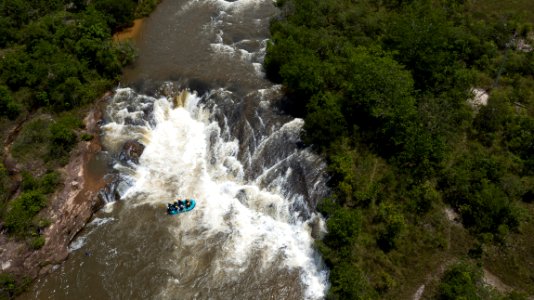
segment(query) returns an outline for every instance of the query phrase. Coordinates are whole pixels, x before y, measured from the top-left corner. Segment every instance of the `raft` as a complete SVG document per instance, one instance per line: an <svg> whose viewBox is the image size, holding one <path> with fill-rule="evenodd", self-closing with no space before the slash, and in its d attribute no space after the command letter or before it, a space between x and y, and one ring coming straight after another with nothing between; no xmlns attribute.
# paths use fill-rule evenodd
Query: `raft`
<svg viewBox="0 0 534 300"><path fill-rule="evenodd" d="M174 215L187 212L192 210L196 206L196 202L194 199L184 199L182 200L178 200L173 203L168 205L167 209L167 213L170 215ZM184 205L182 209L180 209L178 203L180 201L182 201L183 205ZM185 202L186 200L190 200L190 205L186 207Z"/></svg>

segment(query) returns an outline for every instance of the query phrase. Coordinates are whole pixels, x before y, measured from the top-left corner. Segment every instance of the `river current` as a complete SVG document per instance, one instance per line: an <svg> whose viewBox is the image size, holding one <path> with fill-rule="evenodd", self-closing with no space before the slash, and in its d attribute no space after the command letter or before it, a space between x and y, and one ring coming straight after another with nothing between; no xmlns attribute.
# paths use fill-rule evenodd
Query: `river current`
<svg viewBox="0 0 534 300"><path fill-rule="evenodd" d="M265 80L261 67L269 34L267 25L278 12L270 0L205 1L201 0L164 0L147 20L135 42L140 54L135 64L126 70L120 85L109 99L102 127L102 141L105 151L96 158L109 168L109 187L100 195L108 202L71 244L69 259L56 267L54 272L35 283L22 299L323 299L328 286L327 271L313 246L314 238L324 232L324 219L314 211L317 201L327 193L324 162L300 143L303 121L279 113L278 105L282 97L281 87ZM165 215L165 206L177 198L195 198L198 205L190 212L173 216ZM123 150L124 143L135 141L145 147L138 160L125 158Z"/></svg>

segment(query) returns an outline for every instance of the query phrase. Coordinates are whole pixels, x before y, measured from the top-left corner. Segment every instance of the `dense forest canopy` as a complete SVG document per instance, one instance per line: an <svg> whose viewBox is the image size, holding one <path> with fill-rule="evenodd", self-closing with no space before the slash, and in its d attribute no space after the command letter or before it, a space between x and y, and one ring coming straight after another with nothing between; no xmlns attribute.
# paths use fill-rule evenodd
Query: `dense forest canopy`
<svg viewBox="0 0 534 300"><path fill-rule="evenodd" d="M532 25L520 9L527 1L519 1L515 14L494 12L476 1L462 0L278 0L282 15L271 23L272 40L268 46L265 67L268 77L283 84L288 96L289 112L305 119L305 142L327 157L333 194L322 202L321 210L327 216L328 234L318 245L331 272L329 297L333 299L393 298L401 293L406 297L424 282L425 274L443 263L464 262L451 265L440 288L434 287L434 297L442 299L478 299L496 297L482 287L479 273L489 247L508 247L510 234L520 235L521 229L533 225L530 221L534 191L534 70ZM452 228L444 213L449 207L458 215L464 227ZM519 290L534 294L533 284L521 284ZM481 95L488 98L486 103L475 103ZM527 283L531 272L518 280ZM468 281L458 279L466 274L470 276ZM460 232L451 238L451 229ZM509 297L521 297L520 293Z"/></svg>
<svg viewBox="0 0 534 300"><path fill-rule="evenodd" d="M111 33L132 23L136 2L131 0L117 1L91 1L89 5L85 5L86 1L37 1L5 0L0 2L0 24L3 24L0 45L3 49L2 54L0 78L0 90L4 96L0 106L9 108L1 112L14 119L20 109L33 110L40 107L48 107L58 111L69 110L79 105L93 101L108 88L120 73L122 66L133 58L133 49L127 45L116 45L111 42Z"/></svg>

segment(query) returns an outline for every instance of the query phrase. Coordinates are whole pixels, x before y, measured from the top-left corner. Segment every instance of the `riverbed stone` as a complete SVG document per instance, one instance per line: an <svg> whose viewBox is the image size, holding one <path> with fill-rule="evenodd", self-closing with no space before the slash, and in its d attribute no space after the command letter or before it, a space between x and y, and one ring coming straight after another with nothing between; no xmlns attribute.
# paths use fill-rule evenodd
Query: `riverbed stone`
<svg viewBox="0 0 534 300"><path fill-rule="evenodd" d="M140 163L139 162L139 158L142 154L144 150L145 146L138 142L134 140L130 140L125 143L119 156L119 160L123 161L124 162L128 162L130 161L136 164Z"/></svg>

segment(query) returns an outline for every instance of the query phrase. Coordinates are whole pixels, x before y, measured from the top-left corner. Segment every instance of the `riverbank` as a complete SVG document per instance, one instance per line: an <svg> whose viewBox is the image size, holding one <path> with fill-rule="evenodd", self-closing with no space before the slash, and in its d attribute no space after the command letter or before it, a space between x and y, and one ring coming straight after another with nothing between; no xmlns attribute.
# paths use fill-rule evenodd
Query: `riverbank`
<svg viewBox="0 0 534 300"><path fill-rule="evenodd" d="M124 67L134 60L134 50L128 43L114 42L113 33L134 21L135 16L146 18L159 2L155 0L140 1L124 0L119 7L111 7L102 1L64 5L60 3L39 3L32 6L25 4L15 12L0 12L0 19L6 20L5 38L0 40L0 124L4 129L0 131L2 143L0 166L0 298L12 298L21 292L23 287L41 274L46 274L69 256L68 245L102 203L99 196L100 190L105 186L102 162L100 158L99 123L102 117L102 110L110 90L115 87ZM138 33L142 20L134 22L134 27L118 34L117 41L132 38ZM28 43L45 44L46 52L27 47ZM73 47L67 40L86 41L83 45ZM88 27L99 30L99 34L93 36ZM40 35L27 35L38 28ZM48 26L51 19L55 26ZM10 22L15 19L24 21Z"/></svg>
<svg viewBox="0 0 534 300"><path fill-rule="evenodd" d="M26 242L9 237L4 230L0 235L0 243L1 271L12 274L16 277L34 279L51 271L55 265L60 263L68 257L68 245L89 220L93 213L100 207L102 202L98 195L100 191L106 184L103 178L97 178L88 172L88 166L101 149L98 125L102 118L102 107L105 100L109 96L109 92L90 108L84 121L85 128L84 133L92 135L94 138L89 141L81 141L71 152L69 163L59 171L63 179L64 185L52 196L47 208L39 213L42 218L50 221L50 226L46 227L42 233L46 243L42 248L35 250L28 246Z"/></svg>
<svg viewBox="0 0 534 300"><path fill-rule="evenodd" d="M40 218L50 221L50 225L43 229L41 233L45 241L44 246L37 250L31 248L26 241L10 237L4 229L0 234L0 272L8 273L17 278L24 278L35 279L40 275L47 274L58 264L65 260L68 256L68 246L78 232L82 230L93 214L103 204L98 194L106 184L103 178L95 175L88 171L88 166L102 148L99 137L100 133L99 124L102 119L102 112L105 102L112 92L108 92L89 108L84 121L84 134L93 136L92 140L79 142L71 152L68 164L59 170L62 176L63 185L52 197L47 207L39 213ZM4 164L14 179L18 183L13 191L14 195L20 194L20 184L22 180L19 169L25 169L18 165L16 160L11 157L10 146L20 132L21 127L32 117L28 116L25 120L21 120L9 133L4 141L6 158ZM124 41L136 37L142 25L143 19L136 19L133 26L113 35L113 41Z"/></svg>
<svg viewBox="0 0 534 300"><path fill-rule="evenodd" d="M118 42L126 41L127 40L134 39L138 36L141 29L144 21L145 21L144 17L143 19L138 19L134 20L134 22L133 26L125 29L113 35L113 41Z"/></svg>

